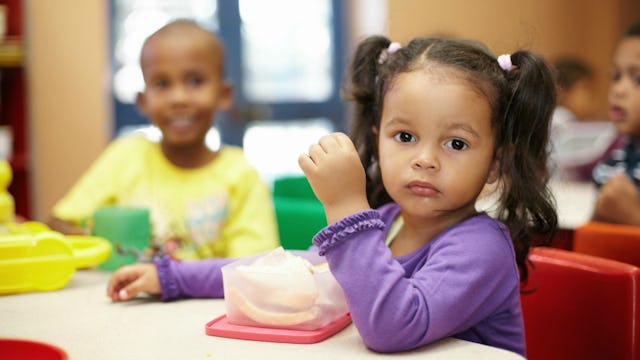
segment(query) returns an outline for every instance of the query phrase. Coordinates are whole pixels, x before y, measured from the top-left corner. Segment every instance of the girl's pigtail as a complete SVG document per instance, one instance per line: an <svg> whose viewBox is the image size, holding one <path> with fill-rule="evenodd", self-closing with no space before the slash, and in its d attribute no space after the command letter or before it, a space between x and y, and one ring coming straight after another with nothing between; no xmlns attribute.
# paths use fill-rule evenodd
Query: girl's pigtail
<svg viewBox="0 0 640 360"><path fill-rule="evenodd" d="M553 196L547 186L550 175L547 164L551 118L556 102L556 88L552 73L543 59L530 52L520 51L511 55L512 69L506 71L505 75L511 85L511 95L504 108L504 127L501 154L501 165L505 180L499 211L499 216L510 228L516 250L516 259L526 279L526 259L530 245L540 245L548 243L557 227L557 217ZM531 243L532 235L538 235L539 243Z"/></svg>
<svg viewBox="0 0 640 360"><path fill-rule="evenodd" d="M376 137L373 128L377 128L381 109L379 95L380 87L379 80L380 76L379 72L381 65L381 55L391 42L384 36L372 36L361 42L357 48L350 69L350 76L345 95L346 99L354 102L354 115L351 126L351 137L358 150L364 169L369 170L374 162L377 149ZM374 188L377 181L373 181L369 178L367 182L367 193L370 201L377 196L372 194L378 191ZM368 176L377 176L369 171L367 171ZM372 206L377 206L373 200Z"/></svg>

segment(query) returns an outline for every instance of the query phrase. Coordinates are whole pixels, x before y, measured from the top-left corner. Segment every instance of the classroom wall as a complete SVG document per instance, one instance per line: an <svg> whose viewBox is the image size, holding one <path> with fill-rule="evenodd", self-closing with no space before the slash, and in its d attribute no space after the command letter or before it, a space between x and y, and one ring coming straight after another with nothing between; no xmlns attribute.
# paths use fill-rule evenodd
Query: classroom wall
<svg viewBox="0 0 640 360"><path fill-rule="evenodd" d="M602 117L606 117L606 96L609 79L610 60L620 33L634 20L640 19L640 0L532 0L528 1L496 0L471 1L467 0L387 0L389 34L394 41L406 42L415 36L439 34L478 39L484 42L496 54L509 53L520 47L535 51L550 59L563 55L581 56L596 69L597 74L599 109Z"/></svg>
<svg viewBox="0 0 640 360"><path fill-rule="evenodd" d="M76 0L54 1L31 0L24 3L27 61L28 108L30 131L30 149L32 218L44 221L55 201L63 195L106 145L110 137L111 121L109 89L108 1L96 1Z"/></svg>

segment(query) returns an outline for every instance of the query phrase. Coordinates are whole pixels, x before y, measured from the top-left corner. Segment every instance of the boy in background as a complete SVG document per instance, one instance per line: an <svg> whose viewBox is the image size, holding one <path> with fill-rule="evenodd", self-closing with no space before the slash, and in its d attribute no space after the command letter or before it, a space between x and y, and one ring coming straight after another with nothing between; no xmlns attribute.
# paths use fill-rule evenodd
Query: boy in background
<svg viewBox="0 0 640 360"><path fill-rule="evenodd" d="M127 136L114 140L66 195L54 206L49 223L52 229L71 234L90 232L81 226L100 207L112 205L149 208L152 226L151 255L159 252L180 259L191 259L217 257L236 257L258 253L278 247L277 228L270 189L261 181L258 173L246 160L240 148L224 147L214 151L206 146L205 137L214 122L216 111L229 109L232 102L232 88L223 78L224 52L220 40L193 22L179 19L166 25L147 38L141 52L141 64L145 85L137 100L138 107L162 133L161 142L153 142L142 136Z"/></svg>
<svg viewBox="0 0 640 360"><path fill-rule="evenodd" d="M640 226L640 92L640 21L630 26L619 42L613 58L612 75L609 93L609 118L615 125L619 134L628 136L628 144L624 147L613 152L610 158L598 165L593 171L593 179L600 188L593 215L593 220L631 225Z"/></svg>
<svg viewBox="0 0 640 360"><path fill-rule="evenodd" d="M600 119L596 114L595 103L595 74L593 68L583 60L577 57L567 56L556 59L552 64L555 70L558 89L558 102L553 114L551 139L552 147L551 155L554 173L558 178L582 181L589 181L593 169L598 162L608 157L613 150L622 145L623 140L618 134L614 125L605 119Z"/></svg>

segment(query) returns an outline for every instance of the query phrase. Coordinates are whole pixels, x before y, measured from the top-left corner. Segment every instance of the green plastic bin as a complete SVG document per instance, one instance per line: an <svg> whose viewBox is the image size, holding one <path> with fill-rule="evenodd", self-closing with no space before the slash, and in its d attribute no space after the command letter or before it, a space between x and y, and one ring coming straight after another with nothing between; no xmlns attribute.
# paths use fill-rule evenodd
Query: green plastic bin
<svg viewBox="0 0 640 360"><path fill-rule="evenodd" d="M311 246L313 236L319 231L327 225L324 209L322 205L313 192L305 176L290 176L276 179L274 182L273 193L274 204L276 213L278 229L281 244L283 248L293 250L306 250Z"/></svg>

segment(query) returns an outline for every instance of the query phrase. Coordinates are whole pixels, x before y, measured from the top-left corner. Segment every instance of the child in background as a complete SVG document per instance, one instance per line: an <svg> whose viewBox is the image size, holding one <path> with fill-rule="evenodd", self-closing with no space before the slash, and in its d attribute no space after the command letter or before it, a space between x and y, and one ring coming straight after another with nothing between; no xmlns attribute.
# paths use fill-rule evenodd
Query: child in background
<svg viewBox="0 0 640 360"><path fill-rule="evenodd" d="M353 321L368 348L382 352L395 352L416 348L450 336L526 354L524 332L520 303L520 277L526 279L526 260L533 233L547 233L555 229L558 220L546 183L549 177L546 161L551 114L555 105L555 85L548 67L539 57L525 50L495 58L478 44L457 40L432 38L414 39L404 48L380 36L365 39L359 46L352 64L350 96L357 106L352 139L341 133L325 136L298 160L323 206L329 223L313 240L345 293ZM108 295L115 301L125 300L143 291L168 299L197 296L223 297L221 267L230 259L216 259L187 263L155 258L155 266L142 264L126 267L115 273L108 286ZM475 209L476 201L485 184L497 183L500 190L496 220Z"/></svg>
<svg viewBox="0 0 640 360"><path fill-rule="evenodd" d="M557 81L559 89L558 96L558 106L554 114L554 120L557 112L565 113L567 117L561 116L566 121L586 121L591 120L595 117L594 102L594 97L595 75L593 69L585 62L579 58L571 57L563 57L555 60L553 66L557 73Z"/></svg>
<svg viewBox="0 0 640 360"><path fill-rule="evenodd" d="M552 122L551 145L551 163L554 175L558 178L564 180L590 181L593 168L601 161L609 156L612 151L623 143L623 139L619 137L614 125L609 121L603 121L597 117L595 107L595 75L591 66L581 59L574 57L563 57L555 60L553 65L556 71L558 88L559 86L558 103L553 113Z"/></svg>
<svg viewBox="0 0 640 360"><path fill-rule="evenodd" d="M141 67L146 87L138 96L137 103L139 108L162 133L161 142L153 142L142 136L131 135L117 139L111 144L65 196L54 206L49 224L55 230L70 234L88 232L80 225L100 208L109 205L144 207L150 209L152 228L152 245L155 251L181 259L191 259L215 257L236 257L263 252L278 246L276 222L270 190L261 180L258 173L245 159L241 149L227 146L213 152L205 143L205 136L213 124L216 111L228 109L232 102L232 88L223 78L224 54L222 44L217 37L188 20L177 20L159 29L146 40L141 51Z"/></svg>
<svg viewBox="0 0 640 360"><path fill-rule="evenodd" d="M593 179L599 187L599 193L594 209L593 220L631 225L640 226L640 72L640 22L636 22L629 27L619 42L613 58L612 77L609 92L609 118L615 125L619 133L628 137L628 142L626 146L612 153L611 157L594 168L593 173Z"/></svg>

